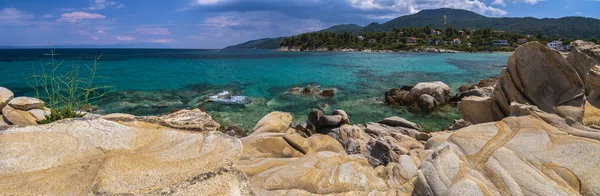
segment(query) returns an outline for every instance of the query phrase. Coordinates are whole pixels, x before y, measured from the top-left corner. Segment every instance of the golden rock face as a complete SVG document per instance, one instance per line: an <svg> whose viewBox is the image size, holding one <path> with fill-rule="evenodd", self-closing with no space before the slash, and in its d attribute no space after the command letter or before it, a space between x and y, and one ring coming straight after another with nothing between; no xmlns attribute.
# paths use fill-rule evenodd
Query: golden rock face
<svg viewBox="0 0 600 196"><path fill-rule="evenodd" d="M600 162L600 132L581 126L568 126L566 121L556 115L534 112L530 115L504 118L502 121L475 125L454 132L446 142L438 147L430 158L422 162L419 172L419 178L415 186L415 195L447 195L484 193L488 195L520 195L524 194L543 195L594 195L600 191L600 183L591 176L600 174L597 166Z"/></svg>
<svg viewBox="0 0 600 196"><path fill-rule="evenodd" d="M191 132L178 130L151 123L136 121L124 125L102 119L93 120L72 120L59 122L48 125L11 128L0 133L0 161L0 190L3 194L14 195L86 195L109 194L161 194L165 193L194 194L202 190L215 193L250 194L252 191L244 174L231 166L234 160L238 159L242 152L242 146L239 140L217 132Z"/></svg>

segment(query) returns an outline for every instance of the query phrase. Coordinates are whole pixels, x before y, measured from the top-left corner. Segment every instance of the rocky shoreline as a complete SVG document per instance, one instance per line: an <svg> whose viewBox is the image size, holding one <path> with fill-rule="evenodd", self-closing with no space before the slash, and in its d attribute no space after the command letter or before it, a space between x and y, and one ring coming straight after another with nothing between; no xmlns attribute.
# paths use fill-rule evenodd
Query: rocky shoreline
<svg viewBox="0 0 600 196"><path fill-rule="evenodd" d="M596 195L600 193L600 155L600 98L600 45L575 40L572 46L576 49L565 58L559 53L535 42L517 48L498 78L483 79L480 83L462 86L458 95L450 96L448 86L440 82L426 82L391 90L385 94L386 103L399 107L412 107L426 113L444 104L457 103L463 119L458 120L445 131L428 133L417 124L397 116L362 124L352 124L351 117L341 109L328 115L314 108L305 124L294 125L290 113L274 111L262 118L249 135L232 127L224 127L200 109L182 110L159 116L139 117L127 114L87 115L83 118L64 120L45 125L24 124L34 116L33 109L44 110L43 101L15 97L8 89L0 88L0 109L5 120L0 121L0 189L6 195L375 195Z"/></svg>
<svg viewBox="0 0 600 196"><path fill-rule="evenodd" d="M409 53L407 52L414 53L460 53L461 51L452 50L432 47L418 48L413 49L409 50L400 50L396 51L390 50L383 50L361 49L354 49L350 48L338 49L329 50L328 48L320 48L308 50L301 50L297 48L291 47L281 47L276 50L276 51L283 52L299 52L303 51L310 52L354 52L377 53Z"/></svg>

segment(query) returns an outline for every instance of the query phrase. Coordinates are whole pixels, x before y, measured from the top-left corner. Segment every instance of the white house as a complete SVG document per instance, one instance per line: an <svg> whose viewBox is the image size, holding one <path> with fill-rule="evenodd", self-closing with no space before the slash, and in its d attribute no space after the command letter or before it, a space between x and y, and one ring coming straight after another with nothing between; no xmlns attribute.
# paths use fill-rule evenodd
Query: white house
<svg viewBox="0 0 600 196"><path fill-rule="evenodd" d="M454 44L461 44L462 42L462 40L458 38L454 38L452 42Z"/></svg>
<svg viewBox="0 0 600 196"><path fill-rule="evenodd" d="M547 47L551 49L558 50L556 51L560 51L564 50L564 48L562 44L563 44L562 41L554 40L556 41L554 41L547 43Z"/></svg>

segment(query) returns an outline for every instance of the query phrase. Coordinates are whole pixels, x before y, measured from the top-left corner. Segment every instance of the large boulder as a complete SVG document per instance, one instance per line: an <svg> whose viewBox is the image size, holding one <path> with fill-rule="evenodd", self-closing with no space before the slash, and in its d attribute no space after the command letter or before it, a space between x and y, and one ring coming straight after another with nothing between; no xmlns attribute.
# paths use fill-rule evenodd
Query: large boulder
<svg viewBox="0 0 600 196"><path fill-rule="evenodd" d="M28 111L27 111L16 109L9 105L6 105L2 110L3 117L7 119L11 124L16 125L21 125L25 126L30 125L37 125L38 118L32 114Z"/></svg>
<svg viewBox="0 0 600 196"><path fill-rule="evenodd" d="M280 112L274 112L270 113L264 117L257 123L253 129L253 134L264 133L268 132L277 133L285 132L292 122L292 117L290 113Z"/></svg>
<svg viewBox="0 0 600 196"><path fill-rule="evenodd" d="M587 84L586 80L589 71L592 67L596 65L600 65L600 45L594 44L596 43L579 40L571 42L572 51L569 54L566 59L575 69L582 80L585 83L586 95L589 95L590 89L591 91L589 84Z"/></svg>
<svg viewBox="0 0 600 196"><path fill-rule="evenodd" d="M507 68L501 71L498 84L496 86L491 97L498 110L493 107L486 106L489 112L479 112L482 116L476 117L478 122L491 122L510 115L510 104L514 102L524 104L529 104L537 106L543 111L563 117L568 117L582 123L583 118L584 92L584 84L576 69L569 63L562 56L559 52L552 50L537 42L530 42L519 46L509 58ZM461 111L466 112L472 112L481 109L481 104L488 105L490 100L486 99L481 99L466 104L462 104ZM473 116L467 113L461 114L467 116ZM475 108L469 108L468 104L474 107Z"/></svg>
<svg viewBox="0 0 600 196"><path fill-rule="evenodd" d="M8 104L10 100L14 98L14 96L13 92L6 88L2 87L0 87L0 112L3 108L3 107L7 105Z"/></svg>
<svg viewBox="0 0 600 196"><path fill-rule="evenodd" d="M414 102L418 100L421 95L426 94L432 96L438 103L443 104L447 103L449 97L450 91L450 89L448 85L447 85L442 82L436 81L438 82L425 82L419 83L412 88L407 96L407 98L410 102Z"/></svg>
<svg viewBox="0 0 600 196"><path fill-rule="evenodd" d="M94 119L77 119L65 120L46 125L8 128L0 133L0 163L0 192L7 195L198 195L248 195L254 193L245 174L231 165L241 156L243 146L238 139L216 132L193 132L174 129L157 123L137 120L118 123L99 118Z"/></svg>
<svg viewBox="0 0 600 196"><path fill-rule="evenodd" d="M7 104L16 109L23 110L38 109L42 109L46 103L41 100L36 98L28 97L15 97Z"/></svg>
<svg viewBox="0 0 600 196"><path fill-rule="evenodd" d="M408 106L425 113L430 113L434 111L437 107L447 104L450 98L450 88L445 84L441 82L437 81L438 82L425 82L419 83L414 86L406 86L399 89L393 88L385 93L385 101L388 105L397 106Z"/></svg>
<svg viewBox="0 0 600 196"><path fill-rule="evenodd" d="M498 122L485 123L472 126L453 132L443 144L436 144L435 152L429 158L422 162L418 174L418 180L415 185L415 195L596 195L600 194L600 182L597 177L600 173L599 166L600 160L600 131L588 128L569 118L565 119L555 114L546 113L534 106L512 104L512 115Z"/></svg>
<svg viewBox="0 0 600 196"><path fill-rule="evenodd" d="M494 97L501 111L507 116L509 115L511 102L516 102L524 104L531 104L537 106L543 111L565 117L569 117L581 122L583 114L584 92L583 82L577 73L574 67L569 64L558 51L552 50L541 44L536 42L530 42L517 48L514 53L510 56L507 69L503 70L500 76L500 85L497 86L494 92ZM543 74L539 74L543 70Z"/></svg>
<svg viewBox="0 0 600 196"><path fill-rule="evenodd" d="M463 119L469 122L476 124L495 121L501 120L504 117L494 101L492 97L482 97L473 96L462 99L458 106L458 108L461 114Z"/></svg>
<svg viewBox="0 0 600 196"><path fill-rule="evenodd" d="M307 124L308 122L308 128L312 130L317 131L320 129L328 127L338 127L344 124L350 124L349 118L345 111L341 110L337 110L332 113L332 115L325 115L323 111L319 109L313 109L311 113L309 113L308 119Z"/></svg>

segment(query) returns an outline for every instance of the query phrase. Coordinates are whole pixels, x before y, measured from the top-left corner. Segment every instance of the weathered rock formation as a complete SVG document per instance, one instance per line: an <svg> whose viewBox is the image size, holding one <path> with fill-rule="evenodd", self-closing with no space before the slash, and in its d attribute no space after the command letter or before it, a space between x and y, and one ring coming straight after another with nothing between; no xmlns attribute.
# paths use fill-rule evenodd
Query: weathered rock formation
<svg viewBox="0 0 600 196"><path fill-rule="evenodd" d="M499 82L496 86L490 98L467 99L463 99L459 105L460 110L465 120L475 123L498 121L510 115L510 104L513 102L535 105L545 112L558 115L562 117L569 117L581 123L583 116L584 92L584 84L575 68L556 51L547 48L543 45L536 42L531 42L518 47L515 51L509 58L507 69L502 70L499 78Z"/></svg>
<svg viewBox="0 0 600 196"><path fill-rule="evenodd" d="M395 128L375 123L369 126L375 135L371 136L361 128L339 122L348 122L347 117L343 111L337 111L331 116L324 116L321 111L318 119L326 121L327 126L320 127L318 131L328 130L344 134L335 139L322 133L316 133L306 138L300 135L296 129L290 127L292 119L289 113L275 112L264 117L257 125L254 132L247 137L241 138L244 148L244 152L240 159L234 164L247 174L258 195L307 195L314 194L359 195L374 194L407 195L412 192L412 183L416 178L417 169L420 162L420 158L424 157L423 143L403 134L419 135L421 132L410 128L421 128L418 125L397 117L384 120L384 122L399 127ZM388 161L384 164L378 160L376 165L371 164L375 158L363 156L360 150L347 153L347 144L338 142L341 138L350 139L366 144L361 147L364 151L370 150L372 156ZM389 153L394 153L393 160ZM355 131L354 136L349 133ZM319 112L313 111L312 115ZM342 129L349 131L338 131ZM424 138L428 136L419 136Z"/></svg>
<svg viewBox="0 0 600 196"><path fill-rule="evenodd" d="M44 107L45 103L39 99L28 97L21 97L13 98L14 94L9 90L0 86L0 115L2 115L2 119L0 125L37 125L39 121L45 120L47 115L51 113L50 109Z"/></svg>
<svg viewBox="0 0 600 196"><path fill-rule="evenodd" d="M555 114L549 114L533 106L528 105L512 104L511 116L497 122L485 123L472 126L453 132L445 142L437 146L434 153L426 160L422 162L418 175L418 180L415 184L414 195L595 195L600 194L600 182L598 178L600 171L597 166L600 162L600 130L592 129L584 126L570 118L565 119Z"/></svg>
<svg viewBox="0 0 600 196"><path fill-rule="evenodd" d="M115 122L99 118L65 120L42 126L12 127L0 132L0 151L2 163L0 167L0 192L7 195L199 195L248 195L254 193L244 173L234 167L232 163L241 156L243 147L239 140L221 133L212 131L198 132L185 131L165 126L161 123L131 119L124 121ZM165 122L181 122L183 116L191 117L200 116L196 111L181 111L179 115L159 117Z"/></svg>
<svg viewBox="0 0 600 196"><path fill-rule="evenodd" d="M385 93L385 101L388 105L397 106L408 106L416 110L426 113L431 113L440 107L447 104L449 100L450 92L450 88L445 84L441 82L425 82L416 84L415 86L405 86L399 89L394 88Z"/></svg>

